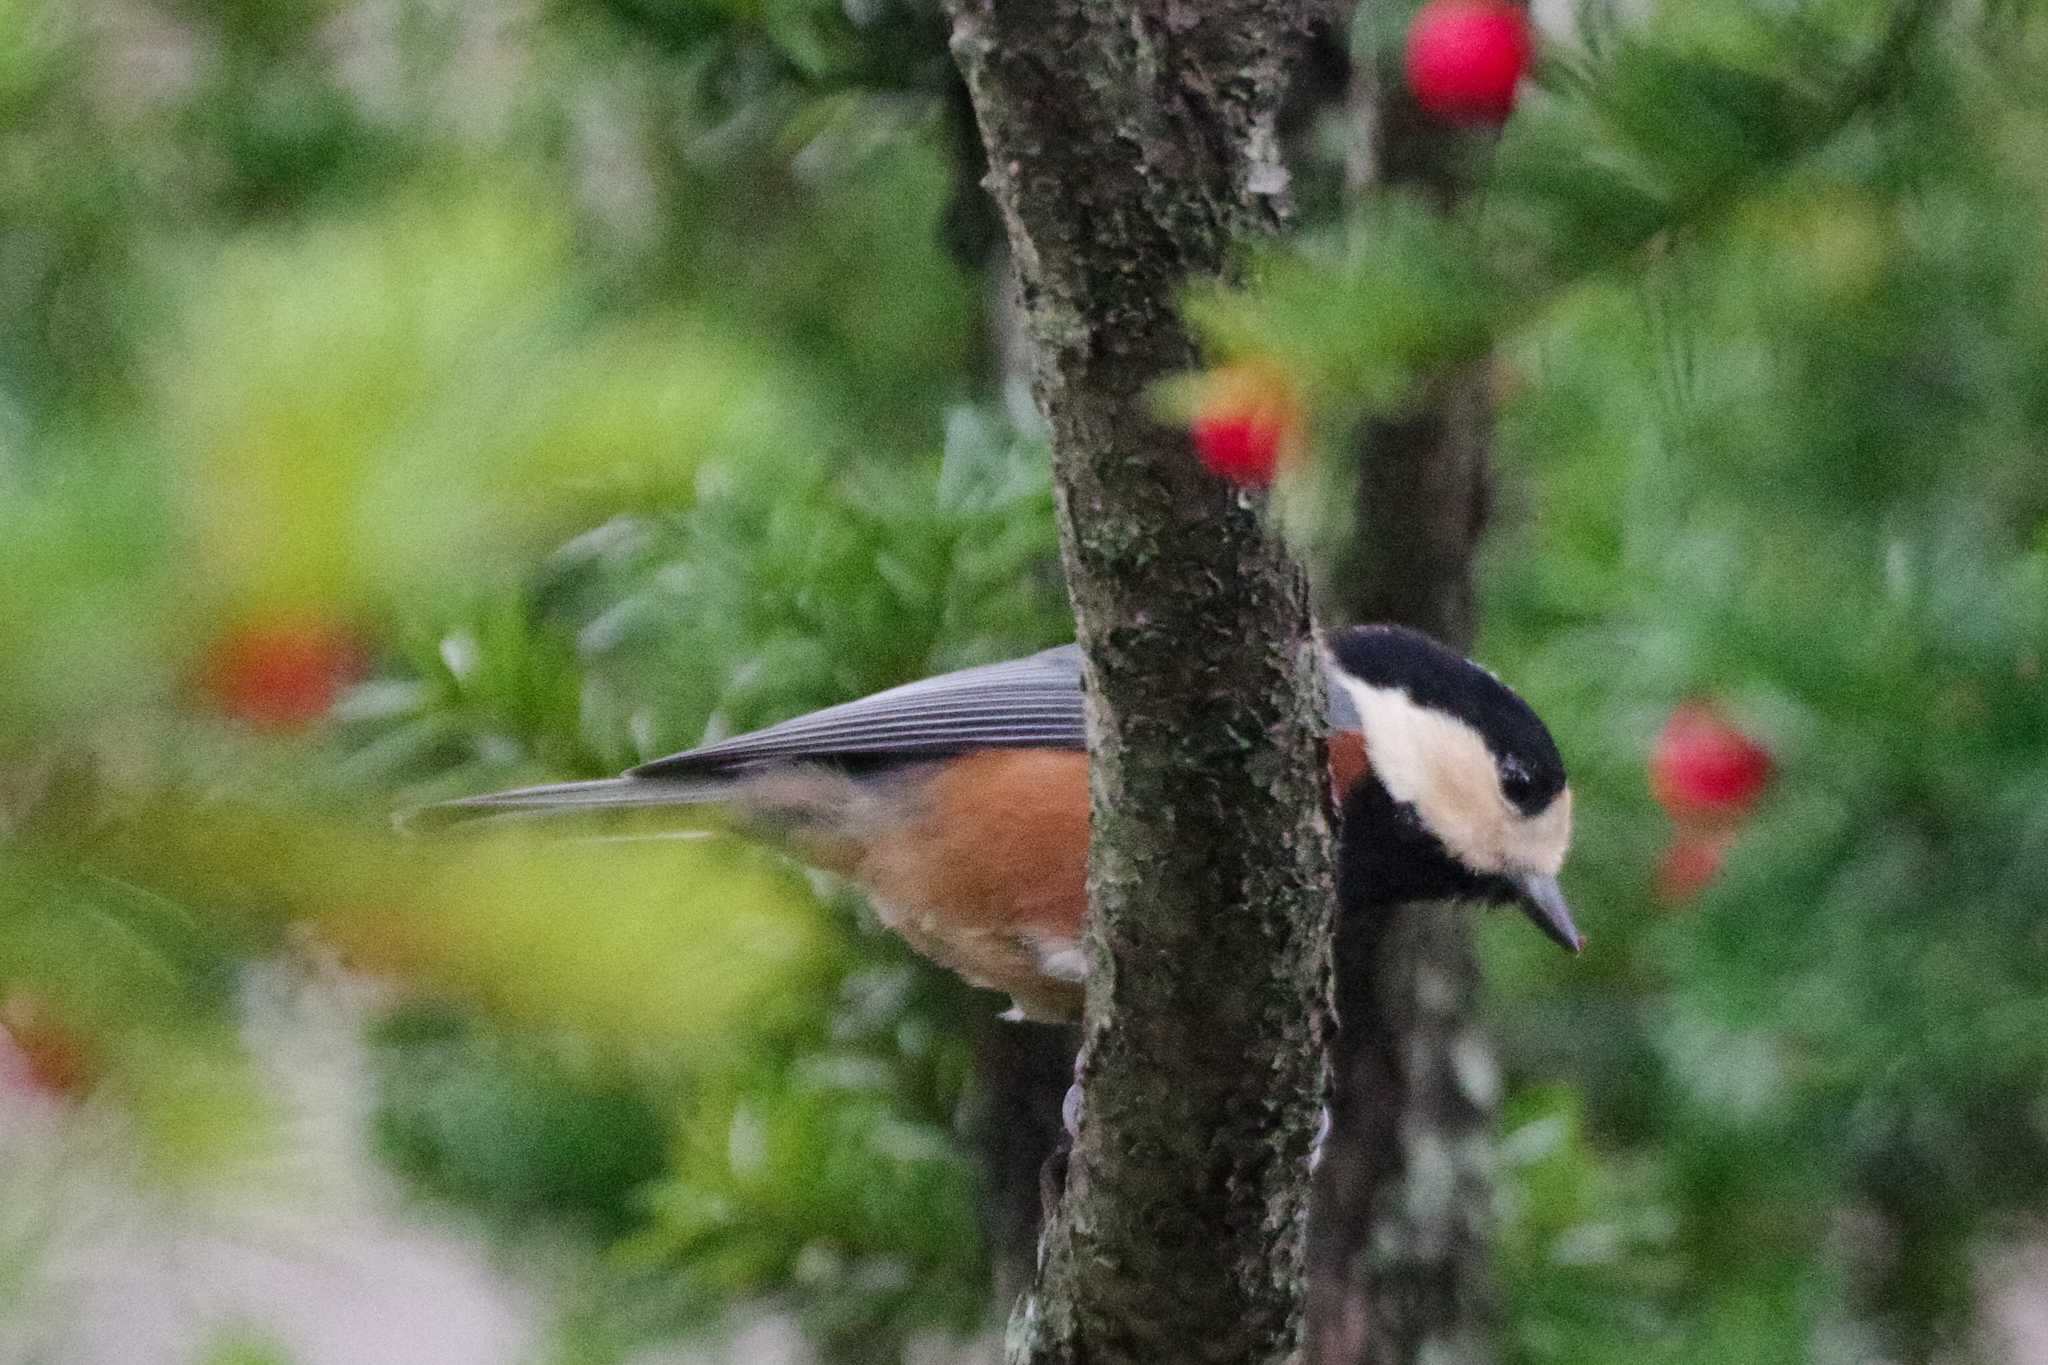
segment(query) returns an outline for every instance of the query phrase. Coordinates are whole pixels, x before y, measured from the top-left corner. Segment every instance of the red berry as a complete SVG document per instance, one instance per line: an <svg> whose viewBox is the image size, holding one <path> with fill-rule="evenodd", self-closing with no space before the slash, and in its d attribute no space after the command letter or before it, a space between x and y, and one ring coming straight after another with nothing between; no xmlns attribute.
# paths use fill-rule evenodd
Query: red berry
<svg viewBox="0 0 2048 1365"><path fill-rule="evenodd" d="M1657 739L1650 763L1650 781L1654 796L1668 814L1678 821L1726 820L1743 814L1768 785L1772 766L1768 752L1725 720L1712 704L1693 700L1677 707Z"/></svg>
<svg viewBox="0 0 2048 1365"><path fill-rule="evenodd" d="M304 620L244 626L231 632L216 646L208 665L206 687L216 704L226 713L259 729L301 728L321 717L346 685L360 672L363 652L356 636L332 623Z"/></svg>
<svg viewBox="0 0 2048 1365"><path fill-rule="evenodd" d="M1263 487L1273 482L1285 433L1284 426L1261 411L1229 411L1198 417L1190 432L1204 466L1214 473L1233 482Z"/></svg>
<svg viewBox="0 0 2048 1365"><path fill-rule="evenodd" d="M101 1071L97 1051L88 1039L59 1023L36 996L16 991L0 1002L0 1086L57 1095L79 1095L91 1088Z"/></svg>
<svg viewBox="0 0 2048 1365"><path fill-rule="evenodd" d="M1236 483L1260 487L1270 486L1295 443L1300 421L1299 404L1292 386L1274 367L1255 361L1241 363L1204 376L1190 434L1200 459L1211 472Z"/></svg>
<svg viewBox="0 0 2048 1365"><path fill-rule="evenodd" d="M1513 109L1517 86L1529 63L1533 43L1525 10L1504 0L1431 0L1418 11L1408 33L1405 56L1406 81L1422 109L1445 120L1497 124L1505 120Z"/></svg>
<svg viewBox="0 0 2048 1365"><path fill-rule="evenodd" d="M1719 876L1733 840L1733 832L1725 829L1681 832L1665 850L1657 867L1655 885L1656 897L1666 905L1677 906L1693 900Z"/></svg>

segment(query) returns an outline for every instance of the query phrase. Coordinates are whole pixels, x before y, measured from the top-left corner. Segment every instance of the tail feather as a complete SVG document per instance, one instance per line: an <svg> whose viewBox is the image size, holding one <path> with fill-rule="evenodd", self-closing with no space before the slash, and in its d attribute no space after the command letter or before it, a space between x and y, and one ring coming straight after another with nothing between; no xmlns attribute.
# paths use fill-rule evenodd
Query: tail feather
<svg viewBox="0 0 2048 1365"><path fill-rule="evenodd" d="M481 822L501 823L521 818L542 818L601 812L697 806L722 802L731 796L734 784L725 780L676 780L623 777L609 779L548 784L446 800L403 812L398 819L399 828L409 831L430 830Z"/></svg>

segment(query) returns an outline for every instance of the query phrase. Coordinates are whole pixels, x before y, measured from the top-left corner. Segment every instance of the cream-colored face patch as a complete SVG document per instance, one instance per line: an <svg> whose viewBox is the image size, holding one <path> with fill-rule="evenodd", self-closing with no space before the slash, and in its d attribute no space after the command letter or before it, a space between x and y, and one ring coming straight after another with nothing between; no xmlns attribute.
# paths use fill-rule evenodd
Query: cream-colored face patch
<svg viewBox="0 0 2048 1365"><path fill-rule="evenodd" d="M1358 708L1371 770L1396 800L1410 804L1452 856L1477 873L1558 875L1569 845L1571 796L1568 788L1536 816L1524 816L1505 795L1494 756L1479 733L1461 719L1416 703L1405 690L1365 685L1333 667L1332 676L1344 686Z"/></svg>

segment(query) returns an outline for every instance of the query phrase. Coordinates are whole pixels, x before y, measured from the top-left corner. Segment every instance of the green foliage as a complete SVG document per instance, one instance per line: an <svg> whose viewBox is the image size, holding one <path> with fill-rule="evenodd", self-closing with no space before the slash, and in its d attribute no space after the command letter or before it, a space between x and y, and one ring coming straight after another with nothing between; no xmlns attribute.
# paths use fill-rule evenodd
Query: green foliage
<svg viewBox="0 0 2048 1365"><path fill-rule="evenodd" d="M1501 1153L1506 1192L1499 1253L1513 1267L1541 1266L1541 1272L1507 1276L1512 1333L1522 1351L1537 1358L1586 1353L1597 1341L1613 1352L1668 1324L1659 1305L1682 1286L1682 1265L1674 1253L1676 1212L1662 1200L1658 1171L1639 1160L1633 1166L1605 1159L1590 1138L1580 1104L1570 1090L1532 1087L1516 1098L1505 1117Z"/></svg>
<svg viewBox="0 0 2048 1365"><path fill-rule="evenodd" d="M1518 1069L1578 1077L1584 1102L1554 1091L1508 1146L1554 1131L1548 1156L1513 1168L1507 1266L1520 1360L1809 1359L1819 1340L1864 1332L1917 1359L1966 1329L1977 1254L2048 1180L2048 1136L2037 1120L2048 980L2038 918L2048 727L2037 664L2048 635L2040 450L2048 416L2038 365L2048 321L2038 270L2048 206L2041 91L1958 18L1911 27L1900 7L1847 3L1778 11L1667 5L1580 55L1551 56L1545 89L1508 128L1475 207L1443 223L1400 205L1378 207L1341 257L1315 245L1272 263L1241 295L1200 304L1224 350L1281 348L1338 372L1315 388L1328 434L1426 391L1431 376L1500 340L1509 516L1492 545L1484 655L1536 701L1572 758L1581 824L1570 879L1594 948L1568 975L1507 927L1488 934ZM1658 892L1654 867L1675 833L1645 800L1644 760L1671 706L1699 693L1717 698L1774 753L1774 790L1742 828L1723 873L1696 903ZM1368 323L1332 337L1342 305L1311 301L1305 282L1333 258L1332 285ZM1465 260L1492 279L1378 262L1373 240L1415 261ZM1892 1252L1842 1234L1848 1207L1870 1211Z"/></svg>
<svg viewBox="0 0 2048 1365"><path fill-rule="evenodd" d="M790 1303L833 1357L853 1362L894 1354L898 1343L921 1330L971 1331L987 1314L986 1279L975 1212L976 1173L949 1130L966 1080L967 1055L959 1030L959 993L906 959L902 949L875 944L868 964L843 978L829 1009L785 1051L758 1066L700 1083L679 1133L674 1174L653 1193L654 1227L632 1248L636 1257L669 1261L711 1303L775 1294Z"/></svg>
<svg viewBox="0 0 2048 1365"><path fill-rule="evenodd" d="M18 849L0 867L0 1007L13 1040L55 1088L103 1088L126 1103L144 1137L152 1174L169 1182L204 1182L259 1137L266 1109L232 1035L232 960L247 947L245 937L193 909L114 876Z"/></svg>
<svg viewBox="0 0 2048 1365"><path fill-rule="evenodd" d="M389 187L431 147L419 130L376 110L348 86L322 47L322 29L347 10L326 0L190 0L176 7L205 47L187 108L188 136L220 153L206 199L221 210L249 218L291 213L324 198L360 197Z"/></svg>
<svg viewBox="0 0 2048 1365"><path fill-rule="evenodd" d="M237 1331L229 1333L209 1347L201 1359L200 1365L292 1365L293 1358L290 1352L259 1331L247 1332Z"/></svg>
<svg viewBox="0 0 2048 1365"><path fill-rule="evenodd" d="M399 1010L378 1023L373 1040L387 1053L380 1070L380 1102L374 1121L377 1146L393 1167L436 1196L490 1210L511 1228L543 1218L558 1223L584 1222L599 1235L616 1235L634 1223L639 1188L661 1173L667 1141L667 1121L646 1091L628 1078L534 1040L485 1029L474 1018L443 1006L422 1004Z"/></svg>
<svg viewBox="0 0 2048 1365"><path fill-rule="evenodd" d="M691 118L692 101L651 77L645 99L673 113L680 132L661 128L648 136L660 211L644 237L626 250L630 282L658 288L700 316L721 320L728 335L769 340L812 395L835 406L836 438L826 449L839 458L904 457L931 450L933 410L972 392L989 360L981 329L981 282L951 257L942 238L961 187L933 144L942 130L928 101L879 102L850 92L789 105L779 122L758 115L709 135Z"/></svg>
<svg viewBox="0 0 2048 1365"><path fill-rule="evenodd" d="M697 464L713 455L742 460L817 441L805 403L749 356L745 343L668 318L590 321L569 270L567 221L520 206L510 194L479 190L392 200L366 219L351 215L307 229L247 232L191 281L186 322L160 380L182 454L192 463L200 550L218 571L213 587L241 606L273 611L305 602L428 602L530 557L535 541L612 508L686 497Z"/></svg>
<svg viewBox="0 0 2048 1365"><path fill-rule="evenodd" d="M91 99L83 81L88 55L80 15L60 0L8 0L0 9L0 135L0 245L9 261L8 307L0 317L0 409L11 426L70 406L90 404L103 387L121 387L133 358L133 329L142 311L133 289L142 247L131 221L147 198L142 168L123 143L111 115Z"/></svg>
<svg viewBox="0 0 2048 1365"><path fill-rule="evenodd" d="M943 25L924 3L562 1L512 37L425 5L370 42L347 3L190 0L153 11L184 43L183 74L124 86L97 30L45 0L4 0L0 105L0 1023L130 1112L163 1174L204 1177L270 1130L234 1025L241 966L305 936L415 993L374 1027L380 1148L420 1191L482 1213L515 1247L574 1240L562 1358L603 1359L747 1301L790 1308L842 1359L890 1360L916 1332L976 1328L986 1307L974 1174L955 1133L970 1087L966 1021L997 1004L925 969L839 895L702 827L665 841L401 840L383 827L393 809L503 782L589 775L943 669L1021 653L1065 637L1043 448L996 418L982 284L942 244L964 191L950 156ZM2048 483L2048 290L2048 24L2039 5L1668 4L1584 6L1455 215L1396 197L1257 257L1238 286L1193 291L1189 311L1219 357L1277 361L1311 404L1319 467L1287 494L1290 516L1325 516L1360 418L1410 409L1445 371L1491 358L1504 399L1483 653L1550 718L1573 768L1579 832L1568 881L1594 947L1571 967L1507 916L1488 921L1485 953L1515 1084L1502 1146L1507 1353L1518 1362L1805 1360L1839 1349L1927 1360L1962 1336L1977 1258L2047 1187L2048 982L2036 890L2048 874ZM1673 704L1712 695L1774 754L1775 782L1696 901L1660 900L1655 867L1674 833L1645 792L1644 757ZM308 733L255 733L200 683L225 631L301 617L343 622L373 674ZM1358 25L1365 60L1399 42L1404 6L1380 5ZM255 1334L220 1344L221 1359L276 1358ZM0 1316L29 1276L8 1244Z"/></svg>
<svg viewBox="0 0 2048 1365"><path fill-rule="evenodd" d="M173 527L164 509L172 482L162 462L145 454L141 459L90 442L47 453L16 441L0 452L0 572L12 587L0 600L0 685L9 701L0 711L0 745L75 731L88 721L162 700L170 693L183 616L172 556Z"/></svg>
<svg viewBox="0 0 2048 1365"><path fill-rule="evenodd" d="M1396 414L1423 400L1428 376L1483 354L1490 340L1540 317L1556 298L1601 271L1626 269L1673 233L1701 227L1790 161L1829 142L1864 105L1884 95L1929 6L1862 2L1779 8L1654 5L1641 22L1605 29L1597 52L1576 53L1554 42L1543 57L1543 88L1511 120L1477 192L1446 217L1400 195L1375 198L1340 230L1257 258L1248 285L1203 285L1191 300L1190 318L1222 357L1267 356L1309 380L1333 432L1359 416Z"/></svg>
<svg viewBox="0 0 2048 1365"><path fill-rule="evenodd" d="M354 6L192 1L159 14L191 61L125 105L88 77L114 60L61 10L22 3L0 82L3 334L6 608L0 608L0 1024L52 1079L123 1106L165 1174L203 1176L276 1134L235 1030L243 963L305 945L407 983L420 999L374 1027L379 1150L424 1193L481 1211L511 1239L635 1247L565 1298L564 1355L607 1359L743 1294L786 1299L856 1359L891 1355L911 1333L977 1326L986 1296L970 1169L951 1133L967 1081L959 1018L978 1003L818 897L783 865L724 840L597 845L514 838L403 841L382 827L393 808L503 778L601 772L724 729L1054 641L1068 627L1054 562L1044 453L965 401L982 357L979 284L953 266L937 236L953 188L921 81L945 63L930 13L795 6L720 12L723 47L656 56L576 7L515 38L540 81L494 105L498 124L445 119L478 33L410 5L391 32L356 33ZM254 733L208 680L225 639L281 621L344 626L375 674L309 733ZM776 1181L724 1164L740 1107L778 1158ZM680 1213L687 1189L714 1195L736 1223L726 1235ZM759 1232L768 1248L741 1277L714 1250ZM752 87L716 66L744 48L766 62ZM275 1354L255 1335L219 1343L222 1359ZM842 85L860 72L899 91L872 102ZM595 173L585 135L619 158Z"/></svg>
<svg viewBox="0 0 2048 1365"><path fill-rule="evenodd" d="M946 451L935 471L834 475L821 460L796 458L707 469L686 513L619 519L561 549L542 566L519 604L500 603L418 643L416 680L377 683L349 707L364 781L430 793L548 774L535 765L569 757L568 771L606 772L709 734L749 727L939 670L1010 656L1057 641L1068 627L1053 557L1043 448L1017 442L984 416L965 408L950 415ZM893 938L871 931L849 939L827 985L788 989L775 1010L750 1014L749 1046L693 1065L666 1174L650 1189L626 1265L670 1268L701 1318L740 1298L784 1300L841 1359L887 1359L918 1332L972 1330L988 1309L972 1167L953 1133L967 1083L964 1012L999 1008L914 962ZM467 1189L442 1172L442 1188L489 1210L518 1195L526 1183L484 1181L503 1142L490 1124L473 1136ZM678 956L731 968L734 954L702 942L694 953L649 955L659 980L704 1010L703 992L678 976ZM606 846L605 907L588 914L618 921L617 846ZM455 1117L467 1133L479 1106L465 1103ZM725 893L701 901L729 915Z"/></svg>
<svg viewBox="0 0 2048 1365"><path fill-rule="evenodd" d="M2048 637L2043 468L2048 295L2040 286L2048 196L2038 8L1950 14L1936 5L1848 0L1803 6L1665 5L1584 23L1581 50L1555 42L1466 205L1447 215L1398 198L1368 203L1344 229L1264 252L1242 286L1197 292L1189 311L1221 357L1274 359L1303 383L1323 453L1285 503L1305 544L1328 537L1317 495L1342 486L1359 419L1406 411L1444 374L1497 348L1508 515L1491 544L1484 653L1551 719L1575 771L1580 826L1570 879L1594 948L1568 975L1512 927L1487 934L1513 1062L1526 1077L1574 1076L1578 1088L1525 1090L1508 1138L1505 1267L1514 1358L1526 1361L1807 1360L1833 1339L1924 1359L1966 1331L1981 1250L2038 1200L2048 1175L2048 1134L2039 1121L2048 971L2039 928L2048 732L2040 662ZM1688 695L1714 696L1774 753L1774 790L1739 830L1724 871L1696 902L1659 889L1656 864L1678 833L1645 801L1644 762L1663 717ZM1363 34L1367 54L1399 36L1392 24ZM1877 1230L1844 1234L1852 1207Z"/></svg>
<svg viewBox="0 0 2048 1365"><path fill-rule="evenodd" d="M889 0L853 6L834 0L603 0L600 7L611 12L626 30L675 56L702 62L769 61L773 75L783 80L818 85L835 83L884 89L917 81L933 89L944 69L944 38L937 5L925 0Z"/></svg>
<svg viewBox="0 0 2048 1365"><path fill-rule="evenodd" d="M947 668L991 661L1059 641L1068 630L1054 556L1044 448L1014 440L975 409L960 409L949 418L947 448L937 467L835 473L822 458L800 453L708 466L690 508L677 514L619 517L553 553L517 598L497 597L415 636L406 654L417 678L379 683L349 704L364 776L383 784L431 778L436 792L553 773L603 775L718 733L733 733Z"/></svg>
<svg viewBox="0 0 2048 1365"><path fill-rule="evenodd" d="M1320 409L1344 408L1381 413L1405 410L1425 398L1424 381L1430 373L1482 355L1512 305L1463 224L1446 225L1424 202L1399 194L1374 201L1346 231L1267 250L1253 265L1254 284L1243 291L1220 285L1199 286L1188 301L1189 319L1224 356L1257 356L1277 362L1312 395Z"/></svg>

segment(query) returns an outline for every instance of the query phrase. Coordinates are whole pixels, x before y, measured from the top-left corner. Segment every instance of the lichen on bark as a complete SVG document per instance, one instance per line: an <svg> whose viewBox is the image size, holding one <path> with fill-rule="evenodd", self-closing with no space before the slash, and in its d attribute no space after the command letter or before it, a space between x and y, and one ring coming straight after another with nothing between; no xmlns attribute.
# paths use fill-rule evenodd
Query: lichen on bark
<svg viewBox="0 0 2048 1365"><path fill-rule="evenodd" d="M1238 239L1274 229L1286 214L1276 121L1316 7L1262 0L950 0L954 50L972 95L1035 346L1037 397L1051 427L1064 559L1087 665L1093 808L1089 1000L1082 1030L1084 1099L1060 1208L1046 1227L1037 1279L1013 1322L1013 1359L1028 1362L1284 1362L1301 1345L1307 1164L1325 1088L1330 946L1330 810L1321 752L1321 696L1304 579L1264 516L1264 499L1216 481L1148 410L1150 386L1200 359L1174 304L1186 280L1227 271Z"/></svg>

